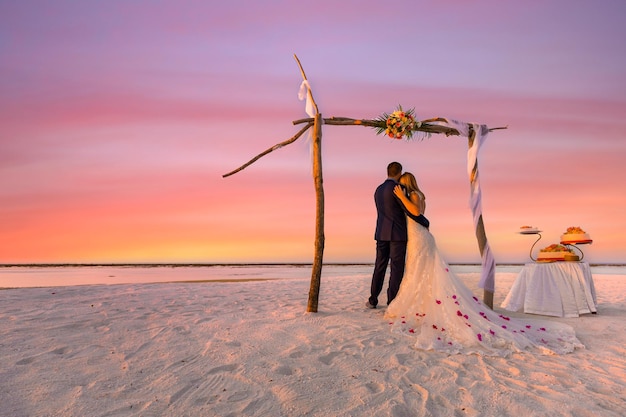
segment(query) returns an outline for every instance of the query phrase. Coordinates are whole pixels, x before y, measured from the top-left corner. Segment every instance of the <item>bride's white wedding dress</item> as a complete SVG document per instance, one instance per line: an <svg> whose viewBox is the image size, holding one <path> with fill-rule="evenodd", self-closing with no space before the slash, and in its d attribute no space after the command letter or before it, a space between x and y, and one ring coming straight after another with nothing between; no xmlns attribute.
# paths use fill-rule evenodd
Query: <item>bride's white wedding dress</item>
<svg viewBox="0 0 626 417"><path fill-rule="evenodd" d="M385 316L389 321L393 331L405 333L410 336L416 348L451 353L474 353L488 355L505 356L513 352L527 351L545 354L561 354L571 352L576 348L584 348L571 326L546 320L513 318L492 310L476 297L472 292L449 267L441 257L432 234L409 217L407 218L408 238L405 273L398 294L388 307Z"/></svg>

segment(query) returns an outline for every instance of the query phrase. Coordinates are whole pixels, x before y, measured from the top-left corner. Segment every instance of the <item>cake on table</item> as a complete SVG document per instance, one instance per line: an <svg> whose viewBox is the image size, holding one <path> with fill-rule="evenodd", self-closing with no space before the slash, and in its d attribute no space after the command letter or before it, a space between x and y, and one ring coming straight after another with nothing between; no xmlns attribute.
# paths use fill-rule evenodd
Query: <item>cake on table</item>
<svg viewBox="0 0 626 417"><path fill-rule="evenodd" d="M587 233L579 227L568 227L565 233L561 235L560 244L575 244L588 243L592 243L592 241L588 233Z"/></svg>
<svg viewBox="0 0 626 417"><path fill-rule="evenodd" d="M521 226L520 228L520 232L518 233L525 234L535 234L539 232L539 231L536 227L530 226Z"/></svg>
<svg viewBox="0 0 626 417"><path fill-rule="evenodd" d="M537 257L537 261L541 261L545 262L550 261L564 261L568 257L573 255L572 251L567 247L560 244L553 244L540 250Z"/></svg>

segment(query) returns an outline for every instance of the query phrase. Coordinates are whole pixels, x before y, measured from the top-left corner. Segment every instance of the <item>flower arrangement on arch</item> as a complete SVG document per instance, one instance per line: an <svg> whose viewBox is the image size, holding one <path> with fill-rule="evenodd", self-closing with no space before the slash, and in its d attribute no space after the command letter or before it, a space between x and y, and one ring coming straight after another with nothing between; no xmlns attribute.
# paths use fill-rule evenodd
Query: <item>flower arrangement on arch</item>
<svg viewBox="0 0 626 417"><path fill-rule="evenodd" d="M414 113L414 109L406 110L405 112L399 104L397 111L396 110L390 114L384 113L375 120L381 124L381 125L377 127L377 134L381 134L384 133L391 138L398 139L405 137L408 139L412 138L413 133L413 129L421 127L421 122L415 120Z"/></svg>

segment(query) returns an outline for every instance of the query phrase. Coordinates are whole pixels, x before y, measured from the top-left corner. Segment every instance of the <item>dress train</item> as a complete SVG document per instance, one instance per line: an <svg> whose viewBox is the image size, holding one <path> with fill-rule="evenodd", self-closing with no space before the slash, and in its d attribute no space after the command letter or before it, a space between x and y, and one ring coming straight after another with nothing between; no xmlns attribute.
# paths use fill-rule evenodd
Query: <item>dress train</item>
<svg viewBox="0 0 626 417"><path fill-rule="evenodd" d="M433 236L427 229L408 218L408 241L405 273L398 294L388 307L385 314L393 331L404 333L413 338L415 349L432 350L453 354L460 353L469 354L473 353L494 356L506 356L511 353L525 351L543 354L564 354L585 346L577 339L572 326L546 320L509 317L492 310L479 300L450 268L440 255Z"/></svg>

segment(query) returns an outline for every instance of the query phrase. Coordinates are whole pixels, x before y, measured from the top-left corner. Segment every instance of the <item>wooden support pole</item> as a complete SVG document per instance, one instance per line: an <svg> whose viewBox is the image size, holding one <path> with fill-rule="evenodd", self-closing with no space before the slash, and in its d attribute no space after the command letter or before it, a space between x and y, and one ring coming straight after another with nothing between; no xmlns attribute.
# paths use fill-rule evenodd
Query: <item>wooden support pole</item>
<svg viewBox="0 0 626 417"><path fill-rule="evenodd" d="M308 95L315 113L313 128L312 142L313 160L313 175L316 198L316 216L315 249L313 265L312 265L310 289L307 308L307 312L317 312L320 288L324 246L325 241L324 230L324 200L321 139L322 141L322 127L324 121L311 92L310 86L308 86ZM294 57L300 69L303 80L308 84L307 78L303 68L297 56L294 53Z"/></svg>
<svg viewBox="0 0 626 417"><path fill-rule="evenodd" d="M484 227L482 215L478 219L478 225L476 230L476 234L479 245L481 256L483 255L484 250L487 240ZM483 301L489 308L493 310L493 303L494 293L484 288L483 295ZM483 264L483 268L485 267Z"/></svg>
<svg viewBox="0 0 626 417"><path fill-rule="evenodd" d="M307 312L317 312L323 261L323 255L325 239L324 232L324 197L322 167L321 138L322 140L322 126L323 122L321 114L317 113L315 119L313 129L313 171L314 183L316 194L316 220L315 251L314 260L312 268L310 288L308 301Z"/></svg>

